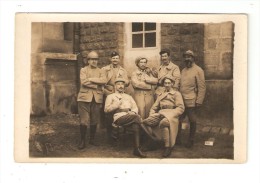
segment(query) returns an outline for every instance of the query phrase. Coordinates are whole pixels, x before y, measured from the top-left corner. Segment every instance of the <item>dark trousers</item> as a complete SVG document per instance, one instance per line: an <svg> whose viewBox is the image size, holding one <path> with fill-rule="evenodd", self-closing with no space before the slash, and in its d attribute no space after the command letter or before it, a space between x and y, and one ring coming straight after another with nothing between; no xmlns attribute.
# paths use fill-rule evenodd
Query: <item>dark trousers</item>
<svg viewBox="0 0 260 183"><path fill-rule="evenodd" d="M116 125L125 127L126 128L132 128L134 133L134 148L139 148L140 144L140 127L141 119L139 115L135 114L127 114L123 116L118 119L114 122Z"/></svg>

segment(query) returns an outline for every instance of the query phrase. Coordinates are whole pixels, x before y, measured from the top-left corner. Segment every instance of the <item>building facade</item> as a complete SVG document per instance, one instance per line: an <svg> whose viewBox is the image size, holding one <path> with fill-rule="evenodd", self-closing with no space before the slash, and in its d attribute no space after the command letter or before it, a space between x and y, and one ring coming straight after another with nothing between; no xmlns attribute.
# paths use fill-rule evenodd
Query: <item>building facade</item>
<svg viewBox="0 0 260 183"><path fill-rule="evenodd" d="M99 54L100 58L99 67L108 65L110 53L114 50L119 52L121 56L121 65L128 70L129 77L136 68L135 58L139 56L144 56L148 58L148 66L158 68L160 64L160 58L159 51L163 48L168 48L171 52L171 60L182 69L183 67L182 56L183 52L189 49L194 51L196 55L195 62L204 69L207 88L207 92L203 106L199 112L199 122L216 126L229 127L233 127L233 62L234 26L233 22L211 23L202 24L198 23L164 23L142 22L120 22L116 23L108 22L102 22L89 23L86 22L82 23L32 23L31 78L31 115L37 115L63 113L77 113L77 105L76 98L79 86L79 71L82 66L83 61L91 50L96 50ZM130 85L127 90L130 94L133 90Z"/></svg>

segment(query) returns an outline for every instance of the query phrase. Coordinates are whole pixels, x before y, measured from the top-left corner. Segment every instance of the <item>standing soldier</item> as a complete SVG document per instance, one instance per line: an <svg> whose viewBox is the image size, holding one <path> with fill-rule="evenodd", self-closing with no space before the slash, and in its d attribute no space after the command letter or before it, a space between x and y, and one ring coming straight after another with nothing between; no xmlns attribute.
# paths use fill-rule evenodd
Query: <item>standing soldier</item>
<svg viewBox="0 0 260 183"><path fill-rule="evenodd" d="M180 92L174 90L172 87L174 83L174 77L166 75L162 80L165 89L163 93L159 95L155 102L150 111L149 117L143 121L142 127L145 131L153 140L158 141L164 141L164 149L162 157L168 157L171 155L172 149L174 146L178 131L179 117L184 111L184 106L182 97ZM149 147L152 148L154 147Z"/></svg>
<svg viewBox="0 0 260 183"><path fill-rule="evenodd" d="M148 117L151 106L154 104L154 87L157 83L158 81L159 80L152 75L152 71L147 67L147 59L143 57L139 57L135 59L135 63L138 68L139 69L134 72L133 73L131 79L131 83L134 89L134 98L138 107L139 113L142 119L144 119Z"/></svg>
<svg viewBox="0 0 260 183"><path fill-rule="evenodd" d="M142 157L143 158L147 156L140 150L140 131L141 119L139 115L138 114L138 109L136 104L132 97L129 95L124 93L125 87L125 81L123 78L119 77L115 80L115 93L108 95L105 103L105 107L104 111L107 113L113 113L113 123L118 126L122 126L127 128L131 127L133 129L134 133L134 147L133 154L136 156Z"/></svg>
<svg viewBox="0 0 260 183"><path fill-rule="evenodd" d="M162 49L159 54L160 54L161 58L161 66L159 67L158 76L158 86L156 90L156 97L161 93L162 93L164 89L163 90L163 85L162 81L165 76L168 75L172 76L172 77L174 80L173 89L178 91L179 90L180 78L180 71L178 66L173 63L170 59L170 50L168 49Z"/></svg>
<svg viewBox="0 0 260 183"><path fill-rule="evenodd" d="M187 148L191 148L193 146L194 142L194 138L196 131L196 127L197 117L196 112L198 107L202 105L205 96L206 88L204 75L204 71L197 65L195 64L194 59L194 55L193 51L189 50L183 54L186 67L182 70L181 74L180 91L183 97L185 106L185 111L180 120L182 121L184 119L185 115L187 115L190 123L190 130L188 142L186 145ZM180 139L181 131L181 122L179 128L178 143L181 143L181 137Z"/></svg>
<svg viewBox="0 0 260 183"><path fill-rule="evenodd" d="M77 100L78 102L78 107L80 118L80 136L81 136L79 145L78 149L85 149L85 138L87 131L89 125L90 128L90 136L89 143L93 145L98 145L94 141L95 134L96 132L97 126L100 122L100 110L102 106L103 98L103 92L102 88L106 81L105 76L103 71L97 67L97 63L99 58L97 52L91 51L87 56L87 61L89 65L84 67L80 71L80 80L81 84L80 89Z"/></svg>
<svg viewBox="0 0 260 183"><path fill-rule="evenodd" d="M120 60L120 56L117 52L113 51L110 58L111 64L104 67L101 69L105 72L106 82L104 88L104 92L103 109L105 105L105 101L108 95L114 93L114 85L116 78L120 77L124 78L125 82L125 85L128 86L129 84L129 80L127 75L127 71L122 67L119 64ZM107 127L107 136L109 141L111 141L112 124L113 120L113 114L108 113L106 114L102 113L102 117L105 123L106 129Z"/></svg>

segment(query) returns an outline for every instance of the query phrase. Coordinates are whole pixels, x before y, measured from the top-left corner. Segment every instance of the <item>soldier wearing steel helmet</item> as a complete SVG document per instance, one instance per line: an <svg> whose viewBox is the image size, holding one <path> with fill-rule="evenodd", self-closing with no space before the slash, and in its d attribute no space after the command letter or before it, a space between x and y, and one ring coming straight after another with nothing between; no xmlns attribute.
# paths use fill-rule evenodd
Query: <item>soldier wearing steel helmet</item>
<svg viewBox="0 0 260 183"><path fill-rule="evenodd" d="M80 142L77 149L84 149L86 146L85 138L89 127L89 144L96 145L98 144L94 141L95 133L96 135L97 126L100 122L100 110L102 105L103 99L103 86L106 82L105 75L103 71L97 67L97 65L99 58L98 53L92 50L87 56L87 61L84 61L85 64L89 63L85 67L80 70L80 90L77 97L78 105L78 109L80 117Z"/></svg>

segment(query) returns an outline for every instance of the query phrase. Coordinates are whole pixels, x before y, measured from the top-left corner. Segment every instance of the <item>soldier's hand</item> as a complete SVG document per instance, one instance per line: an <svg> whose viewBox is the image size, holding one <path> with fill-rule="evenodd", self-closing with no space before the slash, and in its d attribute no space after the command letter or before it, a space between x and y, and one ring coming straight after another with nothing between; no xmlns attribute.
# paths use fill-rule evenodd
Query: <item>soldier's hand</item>
<svg viewBox="0 0 260 183"><path fill-rule="evenodd" d="M154 66L151 71L152 75L157 78L158 78L158 72L156 68Z"/></svg>

